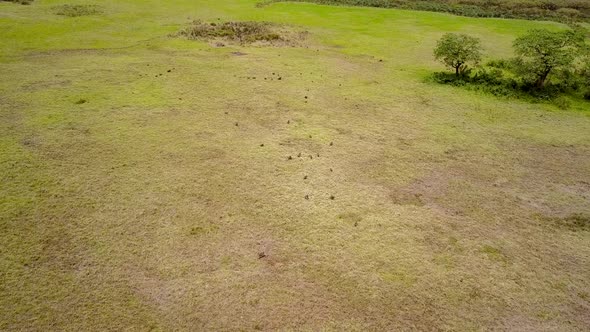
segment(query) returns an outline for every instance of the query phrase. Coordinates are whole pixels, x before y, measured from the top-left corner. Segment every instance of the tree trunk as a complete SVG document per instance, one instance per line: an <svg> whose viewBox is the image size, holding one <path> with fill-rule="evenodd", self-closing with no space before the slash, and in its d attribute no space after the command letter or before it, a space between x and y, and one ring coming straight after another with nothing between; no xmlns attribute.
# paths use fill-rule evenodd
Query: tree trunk
<svg viewBox="0 0 590 332"><path fill-rule="evenodd" d="M455 66L456 71L455 73L457 77L458 76L459 76L460 73L459 68L460 70L460 65L456 67Z"/></svg>
<svg viewBox="0 0 590 332"><path fill-rule="evenodd" d="M547 69L547 70L543 72L536 82L536 87L539 89L544 89L547 81L547 78L551 70L552 69Z"/></svg>

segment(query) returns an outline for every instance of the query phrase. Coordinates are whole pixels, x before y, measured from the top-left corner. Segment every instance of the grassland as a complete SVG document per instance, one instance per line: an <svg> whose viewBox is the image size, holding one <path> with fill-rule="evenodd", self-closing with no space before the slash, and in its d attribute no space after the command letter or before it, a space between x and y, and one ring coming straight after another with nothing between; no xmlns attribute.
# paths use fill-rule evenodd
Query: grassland
<svg viewBox="0 0 590 332"><path fill-rule="evenodd" d="M587 331L590 327L590 115L589 103L575 99L567 112L548 104L532 104L427 82L428 75L442 68L432 60L432 48L444 32L466 32L482 38L488 57L510 56L513 38L534 27L563 28L559 23L458 17L438 13L286 3L257 7L255 0L100 1L101 14L76 17L56 15L54 10L62 1L38 0L28 7L0 1L0 283L0 331L156 330L335 330L442 330ZM310 33L304 44L296 47L225 46L171 37L195 19L211 22L236 20L277 22Z"/></svg>

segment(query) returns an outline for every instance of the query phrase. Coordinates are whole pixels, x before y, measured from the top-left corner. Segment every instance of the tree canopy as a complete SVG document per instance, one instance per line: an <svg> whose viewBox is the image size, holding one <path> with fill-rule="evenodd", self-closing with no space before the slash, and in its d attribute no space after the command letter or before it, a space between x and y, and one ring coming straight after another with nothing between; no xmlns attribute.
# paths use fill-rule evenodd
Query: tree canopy
<svg viewBox="0 0 590 332"><path fill-rule="evenodd" d="M518 57L517 60L519 70L524 77L533 81L536 87L543 88L548 80L550 74L555 70L571 67L577 55L577 51L584 42L584 36L578 30L570 30L553 32L545 29L534 29L515 40L513 46Z"/></svg>
<svg viewBox="0 0 590 332"><path fill-rule="evenodd" d="M481 59L482 51L480 40L474 37L464 34L447 33L439 40L434 51L435 58L445 64L445 65L454 69L457 76L462 75L465 71L468 64L478 64Z"/></svg>

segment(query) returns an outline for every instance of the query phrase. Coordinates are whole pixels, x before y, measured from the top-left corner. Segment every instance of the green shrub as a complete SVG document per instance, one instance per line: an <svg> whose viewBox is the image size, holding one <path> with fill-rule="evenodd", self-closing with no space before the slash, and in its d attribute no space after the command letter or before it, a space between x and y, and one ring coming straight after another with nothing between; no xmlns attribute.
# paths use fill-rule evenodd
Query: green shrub
<svg viewBox="0 0 590 332"><path fill-rule="evenodd" d="M559 108L563 110L566 110L570 108L571 104L571 103L567 98L563 97L558 97L553 100L553 104L557 106Z"/></svg>

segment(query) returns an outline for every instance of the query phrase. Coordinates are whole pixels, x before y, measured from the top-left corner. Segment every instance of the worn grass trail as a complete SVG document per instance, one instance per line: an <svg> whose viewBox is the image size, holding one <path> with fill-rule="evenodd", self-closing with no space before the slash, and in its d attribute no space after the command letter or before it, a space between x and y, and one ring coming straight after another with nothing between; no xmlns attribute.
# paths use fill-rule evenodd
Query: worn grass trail
<svg viewBox="0 0 590 332"><path fill-rule="evenodd" d="M590 215L590 121L587 104L579 102L566 112L552 106L502 99L423 82L428 73L439 69L430 56L435 42L446 31L466 31L483 37L489 56L509 56L512 38L534 26L560 27L556 23L461 18L433 13L281 3L257 9L254 1L104 1L102 15L72 18L56 17L50 8L59 1L36 1L33 6L0 5L0 215L0 330L290 330L479 330L496 329L582 331L589 327L590 249L588 228L571 222L570 215ZM311 32L306 47L267 48L230 46L219 49L205 43L169 38L190 19L263 20L289 24Z"/></svg>

